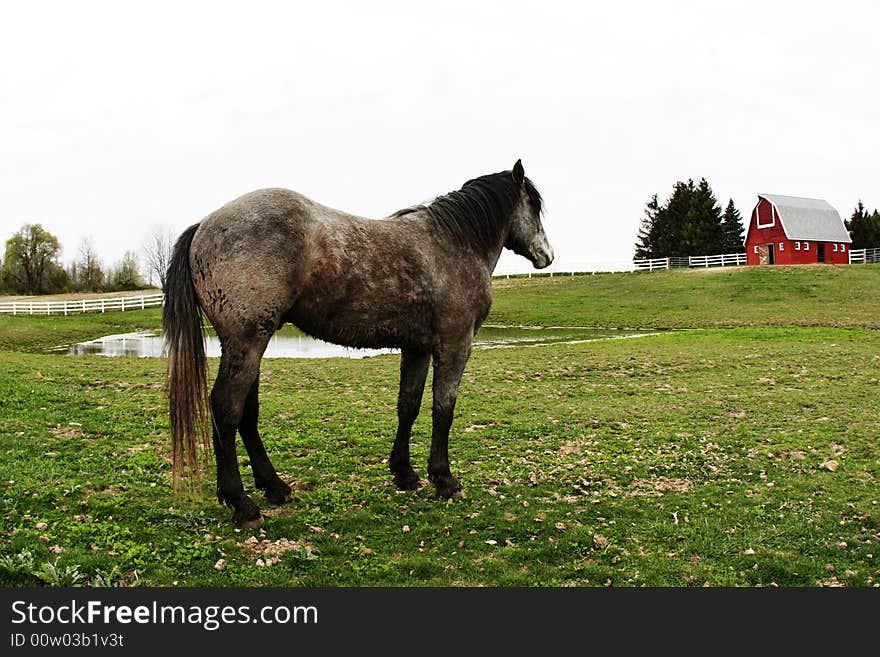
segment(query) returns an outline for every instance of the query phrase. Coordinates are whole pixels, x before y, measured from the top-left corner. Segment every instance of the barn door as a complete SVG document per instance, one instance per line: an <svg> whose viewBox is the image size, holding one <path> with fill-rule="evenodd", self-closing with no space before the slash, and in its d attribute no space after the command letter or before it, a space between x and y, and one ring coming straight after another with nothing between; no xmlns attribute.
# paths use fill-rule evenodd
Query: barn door
<svg viewBox="0 0 880 657"><path fill-rule="evenodd" d="M825 243L821 243L817 245L817 260L820 264L825 262Z"/></svg>
<svg viewBox="0 0 880 657"><path fill-rule="evenodd" d="M770 264L769 251L769 245L759 245L758 248L759 261L759 265L765 265Z"/></svg>
<svg viewBox="0 0 880 657"><path fill-rule="evenodd" d="M775 264L775 244L772 243L767 245L768 251L768 264L773 265Z"/></svg>

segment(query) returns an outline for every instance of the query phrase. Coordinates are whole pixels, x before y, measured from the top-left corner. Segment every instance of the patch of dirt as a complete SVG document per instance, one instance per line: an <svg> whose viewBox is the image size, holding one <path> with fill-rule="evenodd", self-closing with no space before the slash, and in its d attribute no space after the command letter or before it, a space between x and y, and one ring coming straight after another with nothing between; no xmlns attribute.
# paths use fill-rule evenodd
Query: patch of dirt
<svg viewBox="0 0 880 657"><path fill-rule="evenodd" d="M558 449L559 453L563 455L576 454L581 454L583 451L583 447L577 443L569 441L567 442Z"/></svg>
<svg viewBox="0 0 880 657"><path fill-rule="evenodd" d="M59 440L66 440L83 436L83 431L77 426L68 425L63 427L57 426L51 430L52 438Z"/></svg>
<svg viewBox="0 0 880 657"><path fill-rule="evenodd" d="M661 496L666 492L671 492L684 493L689 491L691 487L691 483L685 479L677 479L660 476L647 479L637 479L632 482L630 486L630 496Z"/></svg>
<svg viewBox="0 0 880 657"><path fill-rule="evenodd" d="M464 432L473 432L479 430L484 429L489 425L479 424L471 424L463 429Z"/></svg>
<svg viewBox="0 0 880 657"><path fill-rule="evenodd" d="M307 542L283 538L273 541L266 539L261 540L252 535L241 544L250 551L257 561L257 565L266 566L271 566L280 562L280 558L287 552L297 552L309 554L314 552L314 546Z"/></svg>

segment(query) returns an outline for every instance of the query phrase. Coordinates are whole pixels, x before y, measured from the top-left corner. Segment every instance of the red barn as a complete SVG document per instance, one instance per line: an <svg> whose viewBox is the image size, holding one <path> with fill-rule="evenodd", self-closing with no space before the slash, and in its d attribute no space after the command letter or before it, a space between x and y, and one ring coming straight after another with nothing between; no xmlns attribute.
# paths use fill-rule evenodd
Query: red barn
<svg viewBox="0 0 880 657"><path fill-rule="evenodd" d="M759 201L752 212L746 236L746 252L748 265L771 264L803 264L818 263L847 264L849 259L850 238L843 221L837 211L824 200L766 194L758 194Z"/></svg>

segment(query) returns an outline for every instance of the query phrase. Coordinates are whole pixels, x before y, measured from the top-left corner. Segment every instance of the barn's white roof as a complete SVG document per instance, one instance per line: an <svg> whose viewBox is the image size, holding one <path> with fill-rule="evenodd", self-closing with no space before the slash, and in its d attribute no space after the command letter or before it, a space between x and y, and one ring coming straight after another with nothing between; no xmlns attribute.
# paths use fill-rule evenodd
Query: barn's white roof
<svg viewBox="0 0 880 657"><path fill-rule="evenodd" d="M824 200L769 194L758 194L759 198L765 199L775 207L785 233L789 240L801 240L846 243L852 243L842 219L836 210Z"/></svg>

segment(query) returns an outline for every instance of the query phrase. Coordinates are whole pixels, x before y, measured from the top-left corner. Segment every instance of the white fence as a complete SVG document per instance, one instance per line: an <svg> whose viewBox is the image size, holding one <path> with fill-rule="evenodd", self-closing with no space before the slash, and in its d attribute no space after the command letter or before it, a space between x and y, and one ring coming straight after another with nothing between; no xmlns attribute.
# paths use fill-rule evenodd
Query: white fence
<svg viewBox="0 0 880 657"><path fill-rule="evenodd" d="M615 272L652 271L658 269L746 265L746 253L740 253L703 256L656 258L657 259L596 262L576 262L568 261L554 262L547 270L533 271L528 263L518 262L499 264L493 275L496 278L574 276L578 274L585 274Z"/></svg>
<svg viewBox="0 0 880 657"><path fill-rule="evenodd" d="M631 260L595 261L591 262L567 260L556 260L547 269L535 270L529 262L522 258L511 258L505 261L500 261L493 272L493 278L528 277L549 277L572 276L580 274L619 272L629 272L633 269Z"/></svg>
<svg viewBox="0 0 880 657"><path fill-rule="evenodd" d="M656 258L654 259L642 259L634 260L633 263L634 270L639 271L652 271L656 269L668 269L672 268L672 258Z"/></svg>
<svg viewBox="0 0 880 657"><path fill-rule="evenodd" d="M22 301L0 302L0 313L19 315L44 315L61 314L66 315L78 313L115 311L127 311L163 305L164 296L162 293L155 293L150 295L59 301Z"/></svg>
<svg viewBox="0 0 880 657"><path fill-rule="evenodd" d="M849 264L866 263L876 263L880 262L880 248L873 248L869 249L849 250Z"/></svg>
<svg viewBox="0 0 880 657"><path fill-rule="evenodd" d="M747 265L746 253L737 253L735 254L727 254L704 256L691 256L689 259L689 267L733 266Z"/></svg>
<svg viewBox="0 0 880 657"><path fill-rule="evenodd" d="M722 266L735 266L747 264L745 253L737 253L733 254L724 254L700 256L659 258L634 260L632 268L636 271L652 271L656 269L665 269Z"/></svg>

